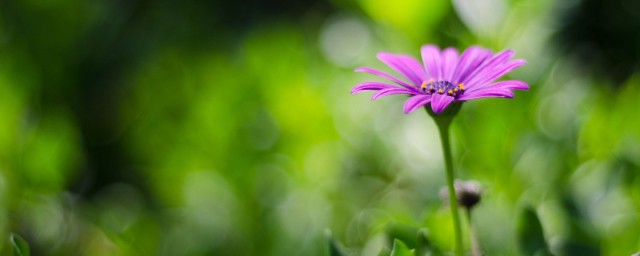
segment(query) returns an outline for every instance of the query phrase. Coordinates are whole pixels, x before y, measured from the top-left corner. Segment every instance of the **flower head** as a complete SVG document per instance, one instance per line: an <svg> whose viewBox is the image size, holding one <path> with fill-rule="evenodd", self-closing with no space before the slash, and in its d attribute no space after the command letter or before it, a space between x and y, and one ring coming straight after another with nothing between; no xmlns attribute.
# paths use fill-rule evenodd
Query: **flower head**
<svg viewBox="0 0 640 256"><path fill-rule="evenodd" d="M403 80L389 74L372 68L364 67L356 68L355 72L366 72L387 79L396 85L379 82L368 82L360 83L351 90L352 95L365 91L377 91L371 98L375 99L394 94L405 94L411 96L404 104L404 112L409 113L430 103L433 113L438 114L445 110L452 102L461 102L476 99L490 97L513 98L514 94L511 90L528 90L529 86L525 82L516 80L510 80L498 82L494 81L516 68L525 64L524 60L510 60L515 53L511 50L506 50L495 54L491 51L477 46L466 49L460 56L455 48L447 48L441 51L436 45L424 45L421 49L423 63L408 55L401 55L382 52L377 54L377 58L395 71L402 75Z"/></svg>

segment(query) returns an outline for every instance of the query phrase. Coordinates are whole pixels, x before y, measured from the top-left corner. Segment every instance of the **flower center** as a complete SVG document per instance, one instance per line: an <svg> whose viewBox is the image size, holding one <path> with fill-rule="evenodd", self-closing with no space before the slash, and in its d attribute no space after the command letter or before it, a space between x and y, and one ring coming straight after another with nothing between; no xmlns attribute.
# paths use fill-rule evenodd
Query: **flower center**
<svg viewBox="0 0 640 256"><path fill-rule="evenodd" d="M461 84L455 85L448 81L435 81L432 79L422 83L420 88L422 92L430 94L438 93L441 94L447 94L451 96L456 97L461 94L462 94L465 89L464 84L460 83Z"/></svg>

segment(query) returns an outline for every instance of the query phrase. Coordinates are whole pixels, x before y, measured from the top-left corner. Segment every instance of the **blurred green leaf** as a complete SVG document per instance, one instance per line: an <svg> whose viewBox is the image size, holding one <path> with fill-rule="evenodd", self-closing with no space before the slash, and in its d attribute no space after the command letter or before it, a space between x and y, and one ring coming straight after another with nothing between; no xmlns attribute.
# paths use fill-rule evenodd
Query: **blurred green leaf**
<svg viewBox="0 0 640 256"><path fill-rule="evenodd" d="M403 241L408 247L413 248L417 248L416 238L416 234L418 231L418 229L409 225L400 223L391 223L387 225L386 232L387 236L388 234L389 241L393 241L396 239Z"/></svg>
<svg viewBox="0 0 640 256"><path fill-rule="evenodd" d="M562 202L566 217L569 224L569 233L566 240L560 247L564 255L596 256L601 255L600 240L595 229L591 223L584 210L579 207L574 197L569 192L565 192L562 198Z"/></svg>
<svg viewBox="0 0 640 256"><path fill-rule="evenodd" d="M345 256L347 255L342 248L342 247L333 237L330 231L328 229L326 232L327 239L329 243L329 255L332 256Z"/></svg>
<svg viewBox="0 0 640 256"><path fill-rule="evenodd" d="M405 243L398 239L394 239L393 246L390 256L413 256L413 250L409 249Z"/></svg>
<svg viewBox="0 0 640 256"><path fill-rule="evenodd" d="M548 250L548 247L544 238L544 234L542 226L538 217L534 210L527 206L523 211L520 217L517 228L518 244L523 255L551 255Z"/></svg>
<svg viewBox="0 0 640 256"><path fill-rule="evenodd" d="M30 251L28 243L21 237L18 235L14 233L13 232L10 236L10 241L13 248L14 255L17 256L28 256L30 255Z"/></svg>
<svg viewBox="0 0 640 256"><path fill-rule="evenodd" d="M433 31L433 27L437 25L440 20L444 17L451 8L447 1L427 0L410 0L392 1L370 0L357 0L363 11L372 18L382 23L388 24L402 31L407 35L413 36L417 39L425 34Z"/></svg>
<svg viewBox="0 0 640 256"><path fill-rule="evenodd" d="M386 247L384 247L378 254L378 256L388 256L392 254L390 253L392 253L390 249Z"/></svg>
<svg viewBox="0 0 640 256"><path fill-rule="evenodd" d="M438 255L442 255L442 254L439 249L438 249L429 241L428 236L428 230L423 228L418 231L417 244L415 254L417 256L434 255L432 256Z"/></svg>

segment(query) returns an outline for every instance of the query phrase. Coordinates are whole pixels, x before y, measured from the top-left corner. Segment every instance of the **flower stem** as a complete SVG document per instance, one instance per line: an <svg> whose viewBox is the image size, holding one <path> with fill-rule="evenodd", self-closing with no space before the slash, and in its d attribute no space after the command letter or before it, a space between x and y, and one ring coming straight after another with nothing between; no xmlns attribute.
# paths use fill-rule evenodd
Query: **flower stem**
<svg viewBox="0 0 640 256"><path fill-rule="evenodd" d="M436 123L438 127L442 146L446 171L448 191L449 193L449 204L451 211L453 221L455 240L455 255L462 256L463 252L462 238L460 220L458 212L458 204L454 184L454 178L453 163L451 153L449 130L451 119L446 120L440 119L441 120L436 119Z"/></svg>
<svg viewBox="0 0 640 256"><path fill-rule="evenodd" d="M468 219L469 230L471 241L472 252L472 256L481 256L481 251L480 246L475 228L472 222L471 208L466 208L466 211Z"/></svg>

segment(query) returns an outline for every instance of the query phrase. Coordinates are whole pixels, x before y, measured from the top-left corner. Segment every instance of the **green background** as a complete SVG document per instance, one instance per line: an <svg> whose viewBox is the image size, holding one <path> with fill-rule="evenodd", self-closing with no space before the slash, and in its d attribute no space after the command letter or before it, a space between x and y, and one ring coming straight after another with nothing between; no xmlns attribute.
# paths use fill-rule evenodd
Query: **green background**
<svg viewBox="0 0 640 256"><path fill-rule="evenodd" d="M249 1L0 0L0 239L0 253L10 254L10 233L21 234L36 255L327 255L327 229L352 255L375 255L390 244L389 229L428 228L430 241L444 251L453 250L451 219L438 194L445 181L440 143L435 125L425 111L402 114L403 95L370 101L367 92L353 97L348 91L358 83L379 78L352 71L358 65L390 70L374 58L379 50L418 56L420 46L427 43L464 48L477 44L498 51L509 48L528 63L507 77L528 82L532 90L516 92L515 99L484 99L465 103L453 125L454 162L458 178L479 180L485 190L482 201L473 212L480 244L486 255L534 255L518 240L536 232L528 206L540 218L544 239L555 255L629 255L640 250L640 77L640 6L632 0L608 1L494 0L464 1L413 0Z"/></svg>

